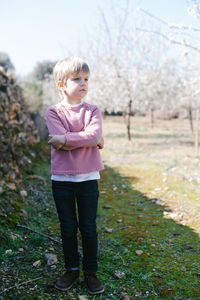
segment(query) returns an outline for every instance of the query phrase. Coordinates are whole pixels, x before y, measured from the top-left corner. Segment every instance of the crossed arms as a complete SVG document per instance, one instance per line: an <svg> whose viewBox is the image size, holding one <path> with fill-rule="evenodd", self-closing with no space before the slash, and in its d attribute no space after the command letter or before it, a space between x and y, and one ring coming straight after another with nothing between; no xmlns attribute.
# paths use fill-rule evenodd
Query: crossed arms
<svg viewBox="0 0 200 300"><path fill-rule="evenodd" d="M101 114L100 110L96 107L92 114L90 122L86 127L84 131L74 132L68 132L63 125L61 120L58 115L54 107L50 107L46 112L47 126L49 130L49 135L48 144L51 144L57 150L71 150L76 149L82 147L96 147L98 146L101 150L104 146L104 140L102 136L102 127Z"/></svg>

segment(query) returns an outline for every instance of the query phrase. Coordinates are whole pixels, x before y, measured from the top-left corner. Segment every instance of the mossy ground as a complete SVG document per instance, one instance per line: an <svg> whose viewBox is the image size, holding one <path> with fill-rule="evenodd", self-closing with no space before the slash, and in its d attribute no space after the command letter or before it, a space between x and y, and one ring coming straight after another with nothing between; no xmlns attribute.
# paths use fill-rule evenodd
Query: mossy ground
<svg viewBox="0 0 200 300"><path fill-rule="evenodd" d="M125 291L133 299L200 299L199 273L200 265L199 259L200 249L200 242L198 234L188 227L177 223L171 219L163 218L164 207L158 205L139 191L133 188L138 179L133 176L123 176L114 169L107 166L102 173L102 179L99 183L100 194L98 215L97 219L99 236L99 275L105 287L105 293L99 296L89 296L83 282L67 292L59 292L53 287L56 279L64 270L63 257L61 245L39 234L21 227L1 228L7 238L0 246L1 260L1 290L8 288L35 278L39 279L4 292L0 297L8 299L78 299L78 295L87 295L88 299L120 299ZM30 180L28 175L25 176L25 184L28 195L26 203L23 208L28 212L23 225L50 236L60 242L60 230L54 202L52 198L49 165L48 161L38 161L35 165L34 173L44 178L43 182L38 179ZM53 253L58 255L58 263L55 268L48 266L44 253ZM125 273L125 277L120 279L114 275L117 270ZM15 241L8 237L11 232L19 235ZM34 267L33 263L38 260L42 261L40 267ZM12 254L5 254L6 249L12 249ZM104 228L112 228L112 233L106 232ZM136 255L136 250L143 250L141 255ZM18 249L23 248L23 253Z"/></svg>
<svg viewBox="0 0 200 300"><path fill-rule="evenodd" d="M127 293L131 299L149 299L153 300L166 299L200 299L200 263L199 259L200 251L200 222L198 217L199 203L199 189L196 182L189 182L182 177L171 172L170 166L179 163L176 157L171 156L166 168L166 161L163 154L167 150L161 145L166 141L157 136L156 141L161 139L161 144L155 146L155 152L149 142L144 146L142 141L136 145L134 140L130 143L124 140L124 136L116 137L114 143L113 136L124 130L122 125L117 122L114 127L108 122L109 128L118 132L111 132L111 136L106 139L105 148L102 152L106 169L101 172L101 179L99 183L100 194L97 220L99 236L99 276L105 288L105 292L98 296L89 296L83 282L77 284L68 292L57 291L54 287L55 280L64 272L64 265L62 249L60 242L60 228L57 214L51 191L50 168L49 156L42 156L34 162L33 169L23 175L25 180L24 188L29 193L24 202L20 204L25 211L24 218L14 219L15 222L2 225L0 233L1 238L0 249L0 272L1 284L0 299L14 299L18 300L27 299L79 299L79 295L85 295L89 299L125 299L123 293ZM57 255L58 261L56 266L48 266L44 253L52 253ZM135 134L147 131L145 128L135 124ZM16 225L20 224L53 238L54 241L45 236ZM115 271L122 271L125 275L122 279L116 277ZM33 263L38 260L42 261L40 266L34 268ZM166 214L177 213L177 220ZM12 249L12 254L4 254L7 249ZM187 168L191 157L187 155ZM180 157L186 157L178 147L181 153ZM81 253L81 242L78 247ZM141 250L140 255L135 252ZM191 162L196 163L195 158ZM112 232L107 231L112 228ZM30 177L34 174L35 178Z"/></svg>

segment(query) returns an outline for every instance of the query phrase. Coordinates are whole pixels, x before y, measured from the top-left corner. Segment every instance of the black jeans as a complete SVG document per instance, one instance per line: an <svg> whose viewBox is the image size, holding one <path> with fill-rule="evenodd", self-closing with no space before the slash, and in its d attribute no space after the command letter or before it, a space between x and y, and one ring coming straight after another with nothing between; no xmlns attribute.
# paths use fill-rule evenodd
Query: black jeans
<svg viewBox="0 0 200 300"><path fill-rule="evenodd" d="M78 251L77 231L78 227L81 233L83 254L82 264L84 272L96 272L98 268L97 258L98 244L98 234L96 228L96 218L99 193L97 180L90 180L81 182L59 181L52 180L52 191L60 222L61 236L66 270L80 268L80 257ZM77 222L76 209L76 204L77 202L78 214L78 220Z"/></svg>

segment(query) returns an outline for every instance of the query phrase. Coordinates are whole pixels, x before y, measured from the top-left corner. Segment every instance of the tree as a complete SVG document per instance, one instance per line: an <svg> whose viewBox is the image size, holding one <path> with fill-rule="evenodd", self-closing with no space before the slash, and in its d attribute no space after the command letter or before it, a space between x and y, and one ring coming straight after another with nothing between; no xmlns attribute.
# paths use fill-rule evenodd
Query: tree
<svg viewBox="0 0 200 300"><path fill-rule="evenodd" d="M4 52L0 52L0 66L2 66L7 73L8 70L12 70L13 71L15 69L14 66L11 61L9 55Z"/></svg>
<svg viewBox="0 0 200 300"><path fill-rule="evenodd" d="M33 71L31 75L34 81L35 80L41 80L39 81L45 80L46 76L51 75L53 71L53 67L55 66L56 62L52 61L45 60L47 61L38 62Z"/></svg>

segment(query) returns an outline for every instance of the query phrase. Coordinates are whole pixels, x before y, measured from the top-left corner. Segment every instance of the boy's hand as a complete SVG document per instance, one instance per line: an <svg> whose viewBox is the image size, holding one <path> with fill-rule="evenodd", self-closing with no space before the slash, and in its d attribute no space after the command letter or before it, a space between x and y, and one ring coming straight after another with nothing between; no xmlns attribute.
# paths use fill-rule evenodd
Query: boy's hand
<svg viewBox="0 0 200 300"><path fill-rule="evenodd" d="M102 136L101 138L97 145L99 148L99 149L103 149L104 147L104 140Z"/></svg>
<svg viewBox="0 0 200 300"><path fill-rule="evenodd" d="M59 150L66 142L66 139L64 135L49 135L48 144L52 144L53 147L57 149L55 150Z"/></svg>

